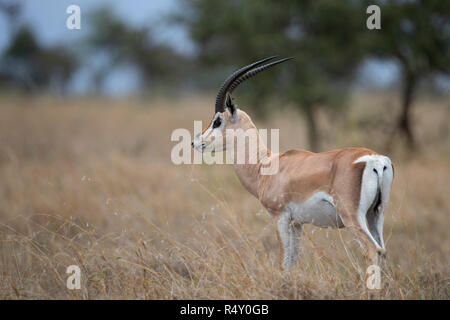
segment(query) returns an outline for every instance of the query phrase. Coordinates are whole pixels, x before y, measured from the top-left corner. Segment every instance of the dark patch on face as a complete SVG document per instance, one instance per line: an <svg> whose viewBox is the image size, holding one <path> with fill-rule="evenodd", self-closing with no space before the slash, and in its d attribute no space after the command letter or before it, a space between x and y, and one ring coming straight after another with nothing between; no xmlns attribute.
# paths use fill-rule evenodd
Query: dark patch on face
<svg viewBox="0 0 450 320"><path fill-rule="evenodd" d="M212 128L214 129L220 127L222 123L222 119L219 117L218 116L214 122L213 121L213 126Z"/></svg>

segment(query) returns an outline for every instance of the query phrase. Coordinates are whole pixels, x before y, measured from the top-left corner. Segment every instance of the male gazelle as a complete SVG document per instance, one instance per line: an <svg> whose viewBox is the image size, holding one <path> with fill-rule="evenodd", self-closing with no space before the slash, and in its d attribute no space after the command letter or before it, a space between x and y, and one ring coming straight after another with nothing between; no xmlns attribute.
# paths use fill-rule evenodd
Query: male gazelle
<svg viewBox="0 0 450 320"><path fill-rule="evenodd" d="M389 158L366 148L348 148L319 153L302 150L292 150L276 154L267 149L257 134L256 145L256 159L253 163L233 164L238 178L245 188L258 199L276 221L282 261L282 265L287 268L296 263L299 251L299 242L303 223L308 223L321 227L341 228L346 227L365 248L368 256L375 264L385 257L385 246L383 238L383 229L384 211L388 202L393 178L393 167ZM242 146L231 142L236 138L232 134L249 130L257 130L250 117L233 103L231 93L240 84L260 72L289 59L283 59L262 65L276 57L269 57L237 70L224 82L217 95L214 116L210 124L193 140L192 145L197 151L204 152L222 151L234 147L233 154L244 151L247 155L249 147L246 143L243 150L236 150ZM278 171L271 175L262 175L261 170L263 165L278 160Z"/></svg>

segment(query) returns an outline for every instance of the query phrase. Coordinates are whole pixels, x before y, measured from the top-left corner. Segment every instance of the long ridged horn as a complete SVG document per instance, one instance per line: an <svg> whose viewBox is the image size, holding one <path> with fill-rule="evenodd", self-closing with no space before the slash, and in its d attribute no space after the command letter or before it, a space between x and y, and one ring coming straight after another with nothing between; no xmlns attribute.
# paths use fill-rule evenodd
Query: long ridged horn
<svg viewBox="0 0 450 320"><path fill-rule="evenodd" d="M218 112L224 112L224 104L226 96L226 92L227 93L230 86L236 79L243 75L250 70L268 61L278 57L279 56L272 56L270 57L269 57L253 63L240 69L236 71L226 79L219 90L216 99L215 110L216 114Z"/></svg>
<svg viewBox="0 0 450 320"><path fill-rule="evenodd" d="M293 57L288 57L290 58L286 58L276 61L270 63L248 71L244 74L239 77L232 82L227 91L231 94L235 88L236 88L243 82L259 73L285 61L293 59Z"/></svg>

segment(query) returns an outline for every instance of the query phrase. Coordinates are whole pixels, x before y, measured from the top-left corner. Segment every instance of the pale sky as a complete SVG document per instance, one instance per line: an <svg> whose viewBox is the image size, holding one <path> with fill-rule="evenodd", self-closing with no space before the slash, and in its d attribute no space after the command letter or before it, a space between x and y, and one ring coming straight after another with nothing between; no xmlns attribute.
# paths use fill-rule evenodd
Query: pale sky
<svg viewBox="0 0 450 320"><path fill-rule="evenodd" d="M22 0L23 7L20 21L32 26L39 40L44 44L69 43L81 38L90 32L90 26L85 16L97 8L108 6L112 8L117 15L129 24L139 26L146 25L150 25L154 27L160 40L168 42L183 50L192 50L192 44L186 32L180 27L164 23L163 18L171 12L178 9L179 4L177 0L66 0ZM65 9L72 4L76 4L81 8L82 18L82 26L81 30L68 30L66 27L66 20L68 16ZM9 38L9 31L7 22L4 15L0 15L0 49L3 49Z"/></svg>
<svg viewBox="0 0 450 320"><path fill-rule="evenodd" d="M164 17L175 10L180 10L179 0L39 0L22 0L23 9L19 19L20 23L25 23L32 27L40 43L47 45L63 44L73 46L75 51L78 47L81 39L85 38L90 32L90 26L85 16L97 8L109 5L117 15L128 23L137 26L152 26L158 41L168 43L181 52L190 53L194 52L194 46L187 33L182 27L168 24L164 21ZM138 77L136 72L130 69L116 70L109 76L105 85L105 94L120 95L132 93L138 83ZM396 69L393 63L383 63L371 61L367 63L361 71L363 78L368 78L375 86L382 86L394 80L396 76ZM92 66L102 62L91 59L86 66L74 76L71 86L73 92L81 94L87 91L89 87L90 70ZM66 20L68 16L65 9L72 4L77 4L81 9L81 30L70 30L66 28ZM0 14L0 51L4 49L9 40L10 34L9 25L4 15ZM101 56L96 59L101 60Z"/></svg>

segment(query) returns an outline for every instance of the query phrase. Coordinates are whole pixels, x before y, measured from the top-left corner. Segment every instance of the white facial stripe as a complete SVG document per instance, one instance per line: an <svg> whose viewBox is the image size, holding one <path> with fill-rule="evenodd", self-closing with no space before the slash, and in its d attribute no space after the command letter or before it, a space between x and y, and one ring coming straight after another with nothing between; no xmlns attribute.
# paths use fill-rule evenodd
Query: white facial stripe
<svg viewBox="0 0 450 320"><path fill-rule="evenodd" d="M202 138L202 139L206 139L212 132L212 123L209 128L203 133Z"/></svg>
<svg viewBox="0 0 450 320"><path fill-rule="evenodd" d="M196 137L194 143L199 151L204 152L218 151L222 151L226 150L225 147L223 134L224 134L227 119L223 113L218 112L214 116L208 127L206 127L202 133ZM214 129L214 123L220 119L220 125Z"/></svg>

